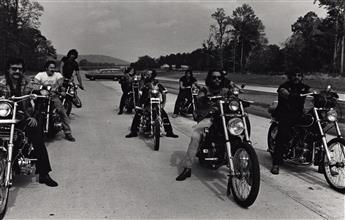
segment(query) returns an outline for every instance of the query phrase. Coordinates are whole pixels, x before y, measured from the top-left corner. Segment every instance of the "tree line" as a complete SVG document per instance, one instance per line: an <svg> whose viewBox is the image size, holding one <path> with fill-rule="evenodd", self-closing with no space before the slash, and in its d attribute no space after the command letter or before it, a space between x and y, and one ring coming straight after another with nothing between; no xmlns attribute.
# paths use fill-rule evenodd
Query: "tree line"
<svg viewBox="0 0 345 220"><path fill-rule="evenodd" d="M322 72L340 74L344 73L345 17L345 0L315 0L314 4L317 4L327 10L327 16L321 19L316 13L311 11L300 17L291 26L292 35L280 46L273 44L268 44L268 40L265 36L265 28L261 20L256 16L254 11L248 4L244 4L233 11L231 16L228 16L223 8L218 8L211 16L215 23L210 26L209 37L202 43L202 47L195 50L189 53L180 53L154 58L147 55L139 57L135 65L138 69L153 68L159 68L162 64L177 65L188 65L192 68L198 70L206 70L212 68L224 69L233 72L246 72L272 74L282 73L290 69L299 69L303 72Z"/></svg>
<svg viewBox="0 0 345 220"><path fill-rule="evenodd" d="M0 32L1 30L0 39L0 70L5 69L6 62L9 57L19 57L25 60L27 69L38 70L42 68L48 57L56 58L56 51L51 42L43 35L39 29L40 23L39 19L45 9L37 2L28 0L0 0Z"/></svg>

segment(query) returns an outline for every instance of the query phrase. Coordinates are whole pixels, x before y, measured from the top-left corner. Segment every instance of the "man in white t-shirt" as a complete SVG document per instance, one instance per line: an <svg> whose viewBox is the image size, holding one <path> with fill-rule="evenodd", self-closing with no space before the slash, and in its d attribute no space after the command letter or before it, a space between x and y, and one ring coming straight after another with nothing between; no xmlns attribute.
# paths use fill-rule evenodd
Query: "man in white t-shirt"
<svg viewBox="0 0 345 220"><path fill-rule="evenodd" d="M51 91L53 92L52 99L52 101L58 113L59 113L62 120L62 126L65 134L65 138L66 140L74 142L75 138L71 135L71 129L69 125L69 119L58 95L56 92L62 85L63 83L63 77L61 73L57 72L55 72L56 65L54 61L47 61L45 65L46 72L39 72L34 78L35 83L38 83L45 86L50 86L52 87Z"/></svg>

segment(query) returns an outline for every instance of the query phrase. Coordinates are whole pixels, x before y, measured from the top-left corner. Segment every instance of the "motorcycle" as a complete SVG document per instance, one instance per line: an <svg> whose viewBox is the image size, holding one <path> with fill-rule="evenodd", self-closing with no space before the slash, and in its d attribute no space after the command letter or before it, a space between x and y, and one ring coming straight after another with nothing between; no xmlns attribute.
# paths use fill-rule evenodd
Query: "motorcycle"
<svg viewBox="0 0 345 220"><path fill-rule="evenodd" d="M26 95L18 97L12 97L8 99L0 99L0 219L2 219L6 212L9 194L9 189L13 183L13 174L28 175L35 174L37 157L36 159L33 154L34 147L29 142L25 132L26 122L24 112L18 110L18 105L23 101L30 99L34 99L35 95Z"/></svg>
<svg viewBox="0 0 345 220"><path fill-rule="evenodd" d="M345 193L345 139L343 138L338 124L337 111L336 111L338 95L331 90L331 86L328 86L324 91L304 94L300 96L311 97L312 99L312 108L303 115L299 123L291 128L291 137L288 146L283 155L283 160L287 161L295 165L302 166L310 166L312 165L319 166L319 171L324 173L325 178L329 185L338 192ZM274 116L274 107L272 107L270 112L272 116L271 124L268 133L267 142L268 140L268 151L271 155L274 153L276 145L276 138L278 130L278 122ZM327 142L325 133L331 128L335 128L336 133L336 137Z"/></svg>
<svg viewBox="0 0 345 220"><path fill-rule="evenodd" d="M56 134L62 130L62 120L59 114L56 109L52 100L52 87L50 86L40 86L40 89L37 91L33 91L33 93L37 93L37 97L35 101L35 106L44 117L44 134L49 138L53 138Z"/></svg>
<svg viewBox="0 0 345 220"><path fill-rule="evenodd" d="M132 109L136 107L140 98L140 84L141 76L139 75L134 75L131 84L131 88L127 95L128 98L126 99L125 103L125 107L127 111L128 112L132 112Z"/></svg>
<svg viewBox="0 0 345 220"><path fill-rule="evenodd" d="M234 94L227 97L219 96L212 96L207 98L215 104L216 110L210 113L212 124L209 128L205 128L197 153L197 156L201 165L211 169L217 169L225 164L229 168L228 175L227 195L233 194L235 200L241 207L249 207L255 202L260 188L260 169L258 159L255 151L250 140L247 124L247 114L244 109L249 106L251 102L243 100Z"/></svg>
<svg viewBox="0 0 345 220"><path fill-rule="evenodd" d="M199 88L195 87L189 87L187 88L191 90L190 91L191 97L185 97L183 101L181 103L179 112L184 115L191 114L192 114L194 122L195 121L197 121L196 106L195 107L196 98L199 92Z"/></svg>
<svg viewBox="0 0 345 220"><path fill-rule="evenodd" d="M80 99L77 94L77 90L79 87L79 86L75 84L72 80L66 79L64 81L64 86L66 89L66 90L64 95L60 95L60 98L62 102L62 104L65 108L66 110L66 114L69 116L71 112L72 108L72 103L75 107L80 108L82 107L82 104Z"/></svg>
<svg viewBox="0 0 345 220"><path fill-rule="evenodd" d="M163 131L163 125L161 115L161 104L163 100L162 95L159 90L158 85L153 85L149 92L149 106L143 110L139 127L139 133L144 134L149 137L154 139L153 140L153 147L155 151L158 151L160 146L160 136L162 135ZM140 107L136 107L136 109L140 109Z"/></svg>

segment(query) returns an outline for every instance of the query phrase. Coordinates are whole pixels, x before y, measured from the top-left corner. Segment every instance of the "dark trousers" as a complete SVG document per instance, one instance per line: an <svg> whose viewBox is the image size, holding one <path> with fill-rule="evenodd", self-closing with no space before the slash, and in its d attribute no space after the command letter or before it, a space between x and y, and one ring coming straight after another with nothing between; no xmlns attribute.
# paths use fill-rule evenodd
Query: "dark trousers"
<svg viewBox="0 0 345 220"><path fill-rule="evenodd" d="M170 121L167 114L164 109L161 109L161 116L163 123L164 129L166 133L172 133L173 131ZM135 114L134 118L132 122L131 129L131 133L138 133L140 121L142 115L142 111L137 111Z"/></svg>
<svg viewBox="0 0 345 220"><path fill-rule="evenodd" d="M183 100L186 98L190 100L191 98L191 93L190 89L182 89L184 90L180 90L176 100L174 108L174 112L172 113L177 114L179 114L180 106Z"/></svg>
<svg viewBox="0 0 345 220"><path fill-rule="evenodd" d="M32 143L34 149L34 153L37 159L37 169L39 174L42 175L49 173L51 170L51 165L50 165L48 153L45 145L42 126L42 120L38 120L38 125L35 127L31 127L27 126L26 133L30 142Z"/></svg>
<svg viewBox="0 0 345 220"><path fill-rule="evenodd" d="M274 150L273 157L273 162L272 160L273 165L279 165L282 160L282 156L287 149L288 148L288 144L290 140L291 136L291 127L295 125L297 121L296 119L292 118L281 118L283 119L279 119L277 136L276 139L276 146Z"/></svg>
<svg viewBox="0 0 345 220"><path fill-rule="evenodd" d="M123 92L122 96L121 97L119 109L120 112L122 112L124 108L126 100L128 97L128 92Z"/></svg>

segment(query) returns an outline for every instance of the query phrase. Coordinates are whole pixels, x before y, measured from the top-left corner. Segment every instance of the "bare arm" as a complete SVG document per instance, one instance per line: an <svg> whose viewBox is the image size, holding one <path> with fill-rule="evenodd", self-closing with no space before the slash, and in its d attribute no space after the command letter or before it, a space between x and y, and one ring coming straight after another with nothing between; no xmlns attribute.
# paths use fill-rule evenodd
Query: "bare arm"
<svg viewBox="0 0 345 220"><path fill-rule="evenodd" d="M79 70L76 70L75 72L77 76L78 84L79 82L79 87L83 90L84 90L83 83L82 85L82 80L80 75Z"/></svg>

